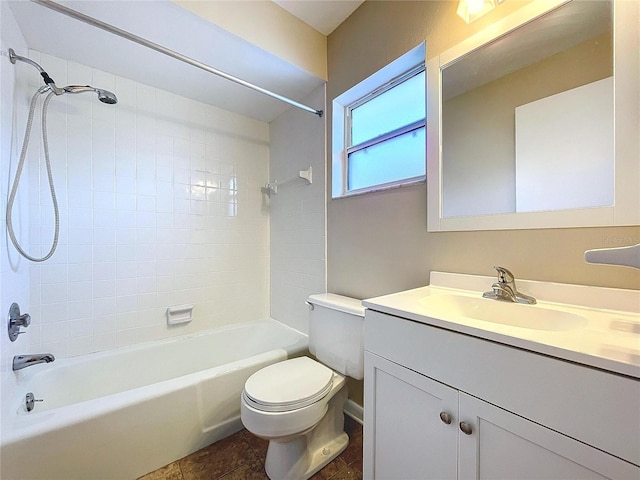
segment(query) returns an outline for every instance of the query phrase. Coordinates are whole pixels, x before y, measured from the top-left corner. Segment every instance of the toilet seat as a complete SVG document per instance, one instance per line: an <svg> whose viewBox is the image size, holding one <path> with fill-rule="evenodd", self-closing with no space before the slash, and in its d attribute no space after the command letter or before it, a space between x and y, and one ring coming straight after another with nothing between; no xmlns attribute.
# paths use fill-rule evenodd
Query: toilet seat
<svg viewBox="0 0 640 480"><path fill-rule="evenodd" d="M246 381L243 396L247 404L258 410L269 412L284 412L303 408L317 402L327 395L332 388L334 372L325 366L307 357L300 357L270 365L255 373Z"/></svg>

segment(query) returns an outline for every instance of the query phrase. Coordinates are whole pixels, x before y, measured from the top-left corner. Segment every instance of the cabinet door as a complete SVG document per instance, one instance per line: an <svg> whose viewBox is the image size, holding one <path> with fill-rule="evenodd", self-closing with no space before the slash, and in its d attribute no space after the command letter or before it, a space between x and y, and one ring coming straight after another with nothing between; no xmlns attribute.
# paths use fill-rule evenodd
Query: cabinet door
<svg viewBox="0 0 640 480"><path fill-rule="evenodd" d="M460 391L459 406L460 422L466 422L464 428L467 432L460 431L459 446L459 479L516 480L552 480L575 479L586 480L607 478L612 479L640 479L640 468L585 444L464 393Z"/></svg>
<svg viewBox="0 0 640 480"><path fill-rule="evenodd" d="M380 480L455 479L457 474L457 429L458 391L373 354L365 351L365 379L364 478Z"/></svg>

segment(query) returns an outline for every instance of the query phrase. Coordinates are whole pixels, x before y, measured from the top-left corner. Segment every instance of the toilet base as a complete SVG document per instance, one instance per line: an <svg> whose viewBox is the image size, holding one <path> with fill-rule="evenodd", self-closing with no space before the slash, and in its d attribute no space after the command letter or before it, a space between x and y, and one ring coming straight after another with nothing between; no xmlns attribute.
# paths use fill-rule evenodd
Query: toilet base
<svg viewBox="0 0 640 480"><path fill-rule="evenodd" d="M348 445L349 439L344 430L344 417L343 410L347 397L347 389L343 386L329 402L327 412L317 425L305 433L285 441L271 440L269 444L265 465L266 473L271 480L305 480L309 478L338 456Z"/></svg>

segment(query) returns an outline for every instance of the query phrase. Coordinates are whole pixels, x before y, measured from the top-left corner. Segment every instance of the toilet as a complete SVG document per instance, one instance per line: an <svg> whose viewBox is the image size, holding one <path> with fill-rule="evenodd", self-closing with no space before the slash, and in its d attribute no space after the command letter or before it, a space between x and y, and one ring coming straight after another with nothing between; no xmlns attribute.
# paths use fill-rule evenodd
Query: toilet
<svg viewBox="0 0 640 480"><path fill-rule="evenodd" d="M271 480L305 480L325 466L347 447L349 439L344 430L343 408L347 399L346 376L358 379L363 379L363 340L364 308L359 300L329 293L308 296L309 314L309 349L318 361L307 357L298 357L267 366L255 373L246 381L241 400L241 420L248 431L261 438L269 440L269 444L265 464L266 473Z"/></svg>

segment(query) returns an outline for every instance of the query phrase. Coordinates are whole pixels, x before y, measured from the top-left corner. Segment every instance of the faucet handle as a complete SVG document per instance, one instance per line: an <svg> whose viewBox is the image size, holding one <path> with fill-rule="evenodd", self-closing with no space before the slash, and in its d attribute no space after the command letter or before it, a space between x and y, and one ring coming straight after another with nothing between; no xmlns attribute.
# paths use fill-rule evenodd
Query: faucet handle
<svg viewBox="0 0 640 480"><path fill-rule="evenodd" d="M30 315L27 313L21 314L19 305L17 303L13 303L10 308L9 314L8 329L8 333L9 337L12 342L16 340L19 334L26 333L21 331L20 332L20 327L27 327L30 325L31 319Z"/></svg>
<svg viewBox="0 0 640 480"><path fill-rule="evenodd" d="M498 279L500 283L511 283L515 281L515 277L509 270L504 267L498 266L494 266L493 268L497 271L498 275Z"/></svg>
<svg viewBox="0 0 640 480"><path fill-rule="evenodd" d="M25 313L12 320L13 321L13 325L27 327L30 325L31 319L30 315L27 313Z"/></svg>
<svg viewBox="0 0 640 480"><path fill-rule="evenodd" d="M28 327L30 324L31 318L28 313L22 314L20 312L20 308L17 303L13 303L10 308L9 318L11 325L18 326Z"/></svg>

